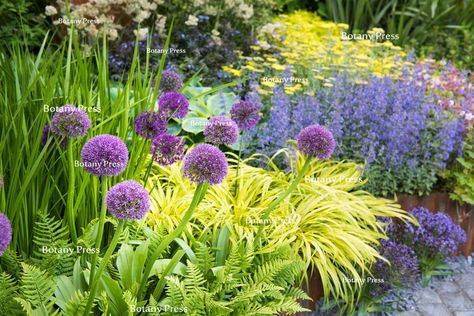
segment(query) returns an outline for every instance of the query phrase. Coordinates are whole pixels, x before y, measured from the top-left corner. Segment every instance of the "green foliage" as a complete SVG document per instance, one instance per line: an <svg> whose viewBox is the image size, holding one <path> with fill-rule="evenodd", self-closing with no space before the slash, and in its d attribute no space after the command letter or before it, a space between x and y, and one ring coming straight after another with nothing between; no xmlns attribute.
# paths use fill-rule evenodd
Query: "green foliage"
<svg viewBox="0 0 474 316"><path fill-rule="evenodd" d="M13 298L18 295L18 287L15 280L8 274L3 271L0 275L0 315L11 315L13 316L22 314L19 312L20 306Z"/></svg>
<svg viewBox="0 0 474 316"><path fill-rule="evenodd" d="M37 1L25 0L19 0L15 1L4 1L0 2L0 18L2 22L2 27L0 31L0 40L4 46L9 46L16 42L21 42L35 49L41 46L42 39L46 33L49 26L45 17L43 14L44 8L49 2L42 0Z"/></svg>
<svg viewBox="0 0 474 316"><path fill-rule="evenodd" d="M470 1L446 0L410 0L406 1L396 0L385 0L381 1L371 0L352 0L348 1L332 0L318 1L318 11L322 16L335 21L349 24L352 32L364 32L374 27L381 27L389 34L399 34L398 45L407 45L415 47L418 51L425 55L430 54L437 58L448 58L457 64L471 69L474 65L472 55L474 49L472 33L474 26L472 19L474 12L474 3Z"/></svg>
<svg viewBox="0 0 474 316"><path fill-rule="evenodd" d="M466 136L464 143L464 147L463 156L457 158L455 163L446 170L442 175L448 182L448 186L451 192L449 197L461 203L465 203L474 204L474 173L471 171L474 170L474 128L471 127Z"/></svg>
<svg viewBox="0 0 474 316"><path fill-rule="evenodd" d="M55 289L55 283L52 276L46 272L34 266L22 263L23 272L20 283L21 285L20 290L21 296L15 300L20 303L25 311L30 315L32 314L37 315L55 315L59 312L53 310L55 300L53 296Z"/></svg>
<svg viewBox="0 0 474 316"><path fill-rule="evenodd" d="M62 274L69 275L72 271L75 259L76 248L69 242L69 231L66 226L62 226L62 222L48 217L44 212L38 213L38 219L35 224L33 236L33 241L37 248L34 251L33 263L35 261L36 266L47 271L52 275L58 275ZM46 254L49 249L61 249L74 250L74 252Z"/></svg>
<svg viewBox="0 0 474 316"><path fill-rule="evenodd" d="M305 311L296 300L301 299L309 299L306 293L300 289L294 287L295 280L304 271L304 264L293 256L281 257L278 251L274 254L261 257L255 256L253 240L251 238L237 242L230 247L228 255L223 265L217 265L214 252L204 244L196 244L196 262L187 261L186 273L184 277L174 276L167 277L167 297L159 303L148 307L163 310L165 315L187 314L194 315L258 315L262 314L277 315L282 312L290 314Z"/></svg>
<svg viewBox="0 0 474 316"><path fill-rule="evenodd" d="M374 197L360 188L365 182L359 182L363 172L360 165L350 162L313 161L305 178L294 192L272 212L264 230L264 242L258 253L269 254L275 252L282 245L290 245L303 260L307 270L317 269L321 275L325 295L339 298L349 306L353 303L354 294L358 289L358 284L349 284L344 278L360 279L364 277L370 266L379 256L376 247L380 238L386 238L382 230L383 224L377 221L378 216L395 217L405 221L410 219L393 201ZM269 162L270 171L250 166L251 160L265 157L256 156L240 164L239 179L228 177L222 184L211 187L194 215L193 222L188 225L186 235L200 238L210 232L219 232L226 226L230 231L230 237L239 240L249 235L254 236L258 229L263 212L292 182L295 173L287 173L277 168L273 161ZM149 225L154 226L157 222L165 226L167 231L171 231L177 224L188 206L192 197L192 184L182 176L180 163L167 167L153 167L148 186L155 188L151 191L152 209L147 219ZM292 170L301 170L302 156L296 165L292 163ZM229 175L235 174L235 165L231 164L229 170ZM239 185L237 197L233 195L235 185ZM289 154L284 150L281 154ZM219 244L213 241L215 247Z"/></svg>

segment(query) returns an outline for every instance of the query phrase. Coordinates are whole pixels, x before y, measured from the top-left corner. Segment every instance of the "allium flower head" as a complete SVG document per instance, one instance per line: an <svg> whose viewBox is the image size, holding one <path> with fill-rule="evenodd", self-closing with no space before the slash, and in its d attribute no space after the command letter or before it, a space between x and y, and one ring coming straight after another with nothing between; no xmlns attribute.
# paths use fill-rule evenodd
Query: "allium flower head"
<svg viewBox="0 0 474 316"><path fill-rule="evenodd" d="M44 147L47 143L49 139L52 136L51 133L50 125L46 124L43 129L41 140L41 146L43 146ZM67 147L68 143L68 138L63 138L62 142L61 143L61 147L64 151ZM54 145L54 141L51 141L50 146L49 144L48 148L52 148Z"/></svg>
<svg viewBox="0 0 474 316"><path fill-rule="evenodd" d="M9 220L4 214L0 212L0 255L1 257L10 243L12 238L12 231L11 224Z"/></svg>
<svg viewBox="0 0 474 316"><path fill-rule="evenodd" d="M184 159L183 168L184 175L190 179L193 183L202 183L206 182L210 185L215 185L221 183L225 178L228 172L228 165L227 160L223 152L216 147L208 144L200 144L187 153Z"/></svg>
<svg viewBox="0 0 474 316"><path fill-rule="evenodd" d="M240 101L232 106L230 111L232 119L236 122L238 126L241 130L254 128L260 120L259 107L255 104L251 102L247 101Z"/></svg>
<svg viewBox="0 0 474 316"><path fill-rule="evenodd" d="M167 71L163 71L160 81L160 88L159 86L160 91L165 92L163 93L177 91L183 86L183 83L181 78L176 72L165 70Z"/></svg>
<svg viewBox="0 0 474 316"><path fill-rule="evenodd" d="M71 137L75 138L85 136L88 130L91 126L91 122L87 114L84 110L78 108L71 105L64 105L58 109L58 110L54 115L51 122L51 128L52 132L59 136L67 137Z"/></svg>
<svg viewBox="0 0 474 316"><path fill-rule="evenodd" d="M189 104L185 96L178 92L168 92L159 97L158 101L159 107L160 112L164 113L168 117L173 117L181 119L185 117L189 110Z"/></svg>
<svg viewBox="0 0 474 316"><path fill-rule="evenodd" d="M164 115L160 113L156 112L144 111L135 119L135 131L141 136L148 139L152 139L163 133L167 131L167 121Z"/></svg>
<svg viewBox="0 0 474 316"><path fill-rule="evenodd" d="M82 150L81 154L83 167L88 172L96 176L115 176L121 173L126 168L128 161L128 151L124 142L116 136L104 134L96 136L87 141Z"/></svg>
<svg viewBox="0 0 474 316"><path fill-rule="evenodd" d="M139 183L133 180L126 180L115 185L107 192L106 199L106 204L109 211L118 219L135 220L142 219L148 213L150 206L150 199L147 190Z"/></svg>
<svg viewBox="0 0 474 316"><path fill-rule="evenodd" d="M236 143L238 139L239 130L237 124L233 120L228 118L224 116L217 116L208 120L207 124L204 130L205 141L213 143L217 145L222 144L230 145Z"/></svg>
<svg viewBox="0 0 474 316"><path fill-rule="evenodd" d="M179 137L173 135L167 134L161 134L152 141L151 148L151 152L153 160L159 164L164 166L166 165L170 165L177 161L182 159L184 154L184 146L185 144L183 139Z"/></svg>
<svg viewBox="0 0 474 316"><path fill-rule="evenodd" d="M318 158L323 160L327 159L331 156L334 151L336 143L332 133L326 128L322 126L315 124L316 125L311 125L303 129L298 136L297 141L297 146L299 151L304 154L310 156L314 156Z"/></svg>

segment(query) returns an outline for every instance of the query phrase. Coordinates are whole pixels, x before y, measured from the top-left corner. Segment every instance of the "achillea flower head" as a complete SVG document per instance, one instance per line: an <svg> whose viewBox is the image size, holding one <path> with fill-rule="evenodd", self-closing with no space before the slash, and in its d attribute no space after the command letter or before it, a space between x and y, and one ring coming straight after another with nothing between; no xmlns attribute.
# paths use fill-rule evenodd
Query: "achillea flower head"
<svg viewBox="0 0 474 316"><path fill-rule="evenodd" d="M91 126L91 122L86 112L79 108L75 107L71 105L65 105L60 107L53 117L51 123L51 131L59 136L76 138L85 136L88 130Z"/></svg>
<svg viewBox="0 0 474 316"><path fill-rule="evenodd" d="M179 137L169 134L161 134L152 141L151 148L152 159L162 166L174 164L173 163L182 159L184 155L184 147L185 143L183 139Z"/></svg>
<svg viewBox="0 0 474 316"><path fill-rule="evenodd" d="M159 90L163 92L164 93L170 92L177 91L183 86L183 83L181 78L176 72L167 70L163 72L160 81L160 83Z"/></svg>
<svg viewBox="0 0 474 316"><path fill-rule="evenodd" d="M135 131L141 136L147 139L152 139L163 133L167 132L167 121L165 117L162 113L145 111L138 115L138 116L135 120L134 125Z"/></svg>
<svg viewBox="0 0 474 316"><path fill-rule="evenodd" d="M158 102L160 112L164 113L168 118L173 117L181 119L185 117L189 110L189 104L185 96L178 92L168 92L163 94L163 95L159 97Z"/></svg>
<svg viewBox="0 0 474 316"><path fill-rule="evenodd" d="M147 190L139 183L133 180L126 180L115 185L107 192L106 199L106 205L111 214L119 219L134 220L142 219L148 213L150 206L150 199Z"/></svg>
<svg viewBox="0 0 474 316"><path fill-rule="evenodd" d="M128 150L124 142L118 137L111 135L105 134L96 136L87 141L81 152L82 163L85 170L95 176L115 176L124 171L128 163Z"/></svg>
<svg viewBox="0 0 474 316"><path fill-rule="evenodd" d="M206 142L210 142L217 145L223 144L230 145L236 143L238 139L239 131L238 127L235 121L224 116L217 116L208 120L207 124L203 132L205 137Z"/></svg>
<svg viewBox="0 0 474 316"><path fill-rule="evenodd" d="M52 136L51 133L50 125L46 124L43 129L41 140L41 146L45 147L49 139ZM68 143L68 138L64 137L61 143L61 147L64 151L67 147ZM50 145L48 147L49 149L53 147L54 145L54 141L51 141Z"/></svg>
<svg viewBox="0 0 474 316"><path fill-rule="evenodd" d="M223 152L216 147L208 144L200 144L187 153L184 159L183 168L183 174L195 183L202 183L206 182L210 185L215 185L221 183L225 178L228 172L228 165L227 160Z"/></svg>
<svg viewBox="0 0 474 316"><path fill-rule="evenodd" d="M12 238L12 231L11 224L7 216L0 212L0 255L1 257L10 243Z"/></svg>
<svg viewBox="0 0 474 316"><path fill-rule="evenodd" d="M315 124L316 125L311 125L303 129L298 136L297 141L297 146L299 151L304 154L310 156L314 156L322 160L328 159L334 151L336 143L332 133L326 128L322 126Z"/></svg>
<svg viewBox="0 0 474 316"><path fill-rule="evenodd" d="M231 117L236 123L241 130L246 129L250 129L255 127L259 121L261 117L259 113L259 107L255 104L251 102L247 101L240 101L232 106L230 111Z"/></svg>

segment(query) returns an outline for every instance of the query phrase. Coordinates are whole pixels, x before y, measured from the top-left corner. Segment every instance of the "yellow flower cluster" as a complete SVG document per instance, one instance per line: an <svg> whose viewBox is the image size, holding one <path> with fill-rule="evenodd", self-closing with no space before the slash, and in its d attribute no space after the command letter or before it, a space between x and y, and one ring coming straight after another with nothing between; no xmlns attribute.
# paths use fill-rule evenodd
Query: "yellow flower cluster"
<svg viewBox="0 0 474 316"><path fill-rule="evenodd" d="M278 16L273 22L263 27L259 35L257 44L251 47L254 52L253 56L241 56L241 65L234 68L229 64L223 70L234 75L240 70L239 76L249 72L280 78L286 70L290 70L294 76L301 78L307 78L311 84L305 84L310 87L315 84L323 86L332 86L334 78L331 76L338 71L345 71L353 75L356 81L363 83L369 74L379 76L387 75L397 77L401 74L404 52L390 41L380 42L373 40L343 40L342 33L347 31L349 25L324 21L316 14L304 11L297 11L291 14ZM293 81L293 83L285 83L285 92L291 94L302 89L308 91ZM259 91L264 94L270 94L274 82L268 81L260 85ZM384 31L380 29L372 29L371 33Z"/></svg>

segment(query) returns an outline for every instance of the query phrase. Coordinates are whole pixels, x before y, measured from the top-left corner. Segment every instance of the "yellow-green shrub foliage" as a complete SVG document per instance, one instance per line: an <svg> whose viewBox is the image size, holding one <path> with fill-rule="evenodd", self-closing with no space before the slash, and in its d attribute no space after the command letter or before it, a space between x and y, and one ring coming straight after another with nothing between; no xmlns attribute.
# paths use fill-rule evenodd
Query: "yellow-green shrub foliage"
<svg viewBox="0 0 474 316"><path fill-rule="evenodd" d="M314 161L303 182L299 184L298 188L272 212L269 220L265 223L264 238L260 253L268 253L274 251L278 245L289 244L297 250L309 269L317 269L321 275L326 297L330 294L348 302L353 298L359 284L347 282L347 279L363 279L369 265L379 256L375 248L379 238L385 238L382 228L384 224L376 220L378 216L396 217L405 220L410 218L393 201L377 198L357 188L361 185L362 170L360 166L352 162ZM208 192L196 211L193 219L187 228L188 237L193 236L197 238L205 232L216 230L226 224L231 230L234 242L246 236L257 232L263 210L287 188L294 176L293 172L288 174L270 163L271 171L254 167L242 162L239 174L237 196L234 196L234 187L237 181L235 166L231 166L226 180L219 185L210 187ZM194 185L182 176L180 163L167 167L154 167L148 186L151 191L152 208L146 222L152 227L164 224L170 230L176 226L192 199ZM297 163L296 169L302 167Z"/></svg>

